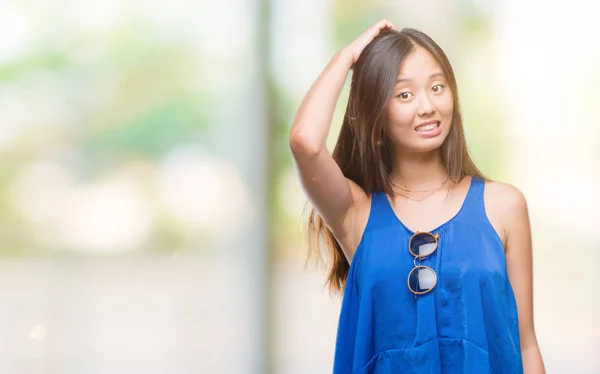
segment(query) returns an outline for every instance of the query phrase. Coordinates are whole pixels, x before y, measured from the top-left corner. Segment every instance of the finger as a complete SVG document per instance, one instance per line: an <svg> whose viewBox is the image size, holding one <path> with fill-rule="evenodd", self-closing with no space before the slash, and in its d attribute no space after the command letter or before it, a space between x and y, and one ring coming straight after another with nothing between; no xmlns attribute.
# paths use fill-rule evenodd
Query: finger
<svg viewBox="0 0 600 374"><path fill-rule="evenodd" d="M383 31L387 29L393 30L397 30L394 24L386 20L382 20L367 32L373 37L373 38Z"/></svg>
<svg viewBox="0 0 600 374"><path fill-rule="evenodd" d="M382 19L380 20L366 29L366 32L369 32L374 30L378 30L386 26L384 25L388 22L386 19Z"/></svg>
<svg viewBox="0 0 600 374"><path fill-rule="evenodd" d="M385 18L383 18L375 25L379 26L377 27L378 29L387 28L396 29L395 25L390 21Z"/></svg>
<svg viewBox="0 0 600 374"><path fill-rule="evenodd" d="M375 32L376 34L383 30L387 28L390 28L394 26L391 22L385 19L382 19L371 28L371 30Z"/></svg>
<svg viewBox="0 0 600 374"><path fill-rule="evenodd" d="M371 31L373 31L372 36L373 37L377 36L378 34L386 30L396 30L396 28L394 24L389 21L385 20L381 20L383 21L375 26L378 26Z"/></svg>
<svg viewBox="0 0 600 374"><path fill-rule="evenodd" d="M388 19L383 19L383 24L381 28L388 28L394 30L396 30L396 26L390 21L386 20Z"/></svg>
<svg viewBox="0 0 600 374"><path fill-rule="evenodd" d="M370 40L373 40L380 32L386 28L393 29L391 30L396 30L396 29L395 25L391 22L384 18L378 22L370 27L363 33L364 37L366 37Z"/></svg>

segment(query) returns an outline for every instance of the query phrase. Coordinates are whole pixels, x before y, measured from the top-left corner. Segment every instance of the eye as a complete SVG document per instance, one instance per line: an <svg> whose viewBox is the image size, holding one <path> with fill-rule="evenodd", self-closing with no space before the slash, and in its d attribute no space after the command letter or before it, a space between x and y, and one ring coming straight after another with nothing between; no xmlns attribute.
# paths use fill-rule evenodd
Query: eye
<svg viewBox="0 0 600 374"><path fill-rule="evenodd" d="M403 100L408 100L413 95L409 92L403 92L396 96L399 98Z"/></svg>
<svg viewBox="0 0 600 374"><path fill-rule="evenodd" d="M444 86L439 84L432 87L432 92L437 93L441 93L443 90Z"/></svg>

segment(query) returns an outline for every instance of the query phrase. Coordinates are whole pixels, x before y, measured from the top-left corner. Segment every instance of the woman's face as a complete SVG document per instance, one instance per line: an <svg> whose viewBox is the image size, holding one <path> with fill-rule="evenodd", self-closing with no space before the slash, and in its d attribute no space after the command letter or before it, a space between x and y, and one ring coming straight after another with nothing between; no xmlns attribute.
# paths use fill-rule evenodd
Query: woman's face
<svg viewBox="0 0 600 374"><path fill-rule="evenodd" d="M418 153L431 151L440 147L449 133L453 115L453 96L441 66L431 53L421 47L416 47L415 51L408 55L402 65L394 88L393 95L388 105L388 122L386 126L386 133L393 145L395 150L404 153Z"/></svg>

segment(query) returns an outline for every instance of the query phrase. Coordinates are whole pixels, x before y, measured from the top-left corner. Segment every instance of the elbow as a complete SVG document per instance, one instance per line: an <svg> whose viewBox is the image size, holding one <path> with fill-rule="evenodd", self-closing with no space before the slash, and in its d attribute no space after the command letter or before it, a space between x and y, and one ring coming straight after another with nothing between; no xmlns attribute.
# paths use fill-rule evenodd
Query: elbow
<svg viewBox="0 0 600 374"><path fill-rule="evenodd" d="M313 156L319 153L324 147L316 141L309 136L305 131L297 129L293 129L290 134L289 139L289 146L291 150L293 155L298 155Z"/></svg>

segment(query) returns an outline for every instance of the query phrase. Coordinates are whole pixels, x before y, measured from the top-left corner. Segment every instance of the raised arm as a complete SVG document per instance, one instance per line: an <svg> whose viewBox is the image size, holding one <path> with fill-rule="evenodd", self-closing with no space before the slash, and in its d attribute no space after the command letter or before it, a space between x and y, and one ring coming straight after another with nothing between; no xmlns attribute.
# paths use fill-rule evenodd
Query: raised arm
<svg viewBox="0 0 600 374"><path fill-rule="evenodd" d="M396 29L392 23L384 19L369 28L356 39L336 54L313 84L304 98L298 110L291 129L289 141L298 174L302 185L309 200L338 240L342 240L348 233L353 203L365 194L362 189L345 177L326 147L326 141L336 104L351 67L355 63L363 49L384 29ZM345 254L351 258L351 254Z"/></svg>

